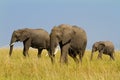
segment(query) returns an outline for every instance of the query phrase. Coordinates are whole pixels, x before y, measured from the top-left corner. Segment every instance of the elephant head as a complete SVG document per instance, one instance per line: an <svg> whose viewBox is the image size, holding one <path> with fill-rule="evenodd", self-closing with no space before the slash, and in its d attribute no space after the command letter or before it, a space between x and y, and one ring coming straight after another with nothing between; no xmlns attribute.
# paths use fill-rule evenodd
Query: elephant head
<svg viewBox="0 0 120 80"><path fill-rule="evenodd" d="M19 42L17 41L23 42L29 38L30 36L29 32L27 31L27 27L26 29L21 29L13 32L12 35L10 43L10 48L9 55L11 56L13 48L15 42Z"/></svg>
<svg viewBox="0 0 120 80"><path fill-rule="evenodd" d="M50 49L51 47L50 53L52 53L52 55L55 51L55 49L61 40L60 36L62 36L60 29L56 27L54 27L51 32L50 37Z"/></svg>
<svg viewBox="0 0 120 80"><path fill-rule="evenodd" d="M93 53L97 51L101 52L99 51L104 51L105 47L105 46L104 42L100 41L99 42L95 42L92 47L91 58L92 61Z"/></svg>

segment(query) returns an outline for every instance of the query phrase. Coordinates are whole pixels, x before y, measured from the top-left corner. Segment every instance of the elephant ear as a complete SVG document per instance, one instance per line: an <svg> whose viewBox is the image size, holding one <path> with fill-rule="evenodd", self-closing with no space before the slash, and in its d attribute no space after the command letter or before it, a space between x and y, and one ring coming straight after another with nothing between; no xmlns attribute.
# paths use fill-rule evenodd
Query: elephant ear
<svg viewBox="0 0 120 80"><path fill-rule="evenodd" d="M72 38L72 35L74 35L72 30L64 30L62 37L63 35L62 39L63 37L62 42L63 46L64 45L70 42Z"/></svg>
<svg viewBox="0 0 120 80"><path fill-rule="evenodd" d="M30 34L27 30L23 30L21 34L20 41L24 41L29 38L30 38Z"/></svg>
<svg viewBox="0 0 120 80"><path fill-rule="evenodd" d="M102 49L102 52L105 48L105 44L104 43L100 43L98 46L99 51L101 51Z"/></svg>

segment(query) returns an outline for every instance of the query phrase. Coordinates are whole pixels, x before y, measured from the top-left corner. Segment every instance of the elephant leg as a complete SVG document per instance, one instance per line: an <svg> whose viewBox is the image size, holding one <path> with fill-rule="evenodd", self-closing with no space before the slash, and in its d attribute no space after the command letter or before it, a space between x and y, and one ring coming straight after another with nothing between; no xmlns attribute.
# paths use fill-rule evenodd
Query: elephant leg
<svg viewBox="0 0 120 80"><path fill-rule="evenodd" d="M42 50L44 49L38 49L38 58L42 57L41 56Z"/></svg>
<svg viewBox="0 0 120 80"><path fill-rule="evenodd" d="M68 55L67 57L68 52L69 44L67 44L63 46L61 50L60 63L66 63L67 65L68 61Z"/></svg>
<svg viewBox="0 0 120 80"><path fill-rule="evenodd" d="M101 52L99 53L97 58L100 59L98 58L102 59L102 53Z"/></svg>
<svg viewBox="0 0 120 80"><path fill-rule="evenodd" d="M79 57L81 64L82 62L82 53L79 53Z"/></svg>
<svg viewBox="0 0 120 80"><path fill-rule="evenodd" d="M55 54L51 54L50 51L50 49L47 49L49 57L50 57L52 64L56 63L55 62Z"/></svg>
<svg viewBox="0 0 120 80"><path fill-rule="evenodd" d="M26 56L30 56L28 54L29 47L24 47L23 52L23 54L26 58Z"/></svg>
<svg viewBox="0 0 120 80"><path fill-rule="evenodd" d="M60 59L60 63L66 63L67 64L68 63L67 52L68 51L62 51L61 54Z"/></svg>
<svg viewBox="0 0 120 80"><path fill-rule="evenodd" d="M27 41L25 42L23 42L24 47L23 50L23 55L26 56L24 57L29 56L28 53L28 49L29 51L30 43L29 45Z"/></svg>
<svg viewBox="0 0 120 80"><path fill-rule="evenodd" d="M91 54L90 60L92 60L93 56L93 51Z"/></svg>
<svg viewBox="0 0 120 80"><path fill-rule="evenodd" d="M76 63L79 63L79 61L77 57L75 56L77 56L75 52L73 50L69 49L69 56L71 56Z"/></svg>
<svg viewBox="0 0 120 80"><path fill-rule="evenodd" d="M101 58L100 57L100 54L99 52L97 59Z"/></svg>
<svg viewBox="0 0 120 80"><path fill-rule="evenodd" d="M79 60L82 64L82 59L84 55L85 49L81 50L77 51L77 52L79 56Z"/></svg>
<svg viewBox="0 0 120 80"><path fill-rule="evenodd" d="M99 53L97 59L102 59L102 57L101 53Z"/></svg>
<svg viewBox="0 0 120 80"><path fill-rule="evenodd" d="M110 60L115 60L113 54L110 54Z"/></svg>

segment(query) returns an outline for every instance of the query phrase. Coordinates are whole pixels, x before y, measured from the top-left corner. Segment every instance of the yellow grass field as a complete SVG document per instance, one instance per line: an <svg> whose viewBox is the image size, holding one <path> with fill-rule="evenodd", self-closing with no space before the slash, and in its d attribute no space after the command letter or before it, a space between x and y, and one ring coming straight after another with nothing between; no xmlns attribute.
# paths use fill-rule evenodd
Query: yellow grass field
<svg viewBox="0 0 120 80"><path fill-rule="evenodd" d="M0 51L0 80L120 80L120 52L118 51L116 51L115 58L117 60L113 61L109 59L109 56L105 55L103 55L103 59L101 60L99 59L98 61L97 56L99 54L95 53L92 61L90 61L90 51L86 51L84 56L82 64L76 65L72 58L70 56L68 60L69 62L69 64L68 65L64 65L59 63L60 51L56 56L56 61L54 65L52 65L49 57L44 55L48 54L47 53L47 51L45 49L42 53L42 56L39 60L37 57L37 50L33 49L30 49L29 52L29 57L25 58L23 57L22 53L22 49L14 49L13 52L12 57L9 57L9 53L8 55L9 49L5 48L1 48Z"/></svg>

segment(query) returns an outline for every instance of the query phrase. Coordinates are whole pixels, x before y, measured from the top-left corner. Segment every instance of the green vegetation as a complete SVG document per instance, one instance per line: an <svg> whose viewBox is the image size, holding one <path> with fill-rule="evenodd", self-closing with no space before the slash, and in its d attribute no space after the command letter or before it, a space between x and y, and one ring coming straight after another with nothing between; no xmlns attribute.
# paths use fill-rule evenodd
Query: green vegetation
<svg viewBox="0 0 120 80"><path fill-rule="evenodd" d="M56 63L53 65L52 65L49 57L44 55L48 54L46 50L43 51L42 56L39 60L37 57L37 50L30 49L29 52L29 57L25 58L23 57L22 53L22 49L14 49L13 52L12 57L9 57L9 53L8 55L9 49L0 49L0 80L119 80L120 78L120 53L118 50L115 55L116 60L114 61L110 60L108 55L103 55L103 60L98 60L97 57L97 53L94 53L93 59L92 61L88 61L90 60L90 51L86 51L85 55L84 55L82 64L76 65L72 58L70 56L69 59L69 63L68 65L64 65L59 63L59 57L60 53L58 51L58 54L56 56Z"/></svg>

